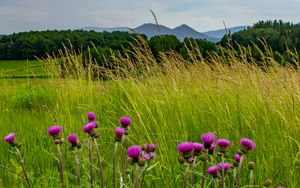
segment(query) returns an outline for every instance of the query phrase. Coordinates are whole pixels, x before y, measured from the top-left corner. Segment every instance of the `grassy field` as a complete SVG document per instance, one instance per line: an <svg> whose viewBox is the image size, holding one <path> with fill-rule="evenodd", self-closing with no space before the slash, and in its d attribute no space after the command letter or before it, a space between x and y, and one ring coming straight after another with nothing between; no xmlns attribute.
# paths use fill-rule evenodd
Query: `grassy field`
<svg viewBox="0 0 300 188"><path fill-rule="evenodd" d="M1 60L0 63L0 78L27 78L29 77L34 78L45 77L49 76L49 73L45 70L43 62L36 60Z"/></svg>
<svg viewBox="0 0 300 188"><path fill-rule="evenodd" d="M258 67L240 63L234 57L231 62L236 62L229 66L219 64L209 65L204 62L190 66L175 66L181 60L173 56L165 59L167 63L163 72L155 71L155 74L136 78L118 79L105 82L99 81L87 81L83 79L27 79L23 80L7 79L0 79L0 114L0 136L3 137L10 132L16 132L18 142L22 143L21 151L24 157L24 162L35 187L59 187L59 180L58 163L56 159L56 149L52 139L47 134L47 128L52 125L62 125L64 138L70 133L78 134L83 146L80 151L82 180L88 188L89 173L88 169L87 138L82 131L82 126L87 121L86 114L90 111L94 111L100 124L101 137L99 142L102 155L105 180L107 187L111 187L112 160L113 156L114 136L113 130L118 124L119 116L130 116L133 122L128 139L130 145L149 143L158 143L156 166L146 174L144 187L183 187L183 174L181 165L177 161L178 152L176 148L179 143L185 141L200 142L200 135L205 132L213 132L220 138L229 138L232 142L229 151L232 156L239 147L239 138L246 137L253 139L257 145L257 149L249 153L246 160L255 162L254 183L258 187L263 187L262 183L268 178L272 179L275 185L283 185L289 188L298 188L300 183L300 72L292 69L279 67L270 68L267 72ZM0 163L0 187L18 187L25 186L20 165L14 151L4 141L0 143ZM75 186L74 166L73 153L67 149L67 143L63 147L65 167L65 173L69 187ZM242 184L247 186L248 169L242 168L243 177ZM100 182L97 175L95 181ZM196 169L200 173L202 169ZM200 181L196 186L200 187Z"/></svg>

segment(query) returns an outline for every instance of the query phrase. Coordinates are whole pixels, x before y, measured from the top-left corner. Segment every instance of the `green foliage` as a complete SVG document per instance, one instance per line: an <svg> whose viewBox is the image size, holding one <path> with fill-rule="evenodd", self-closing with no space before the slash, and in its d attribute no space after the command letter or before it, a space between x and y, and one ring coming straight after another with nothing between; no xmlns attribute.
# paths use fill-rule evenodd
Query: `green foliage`
<svg viewBox="0 0 300 188"><path fill-rule="evenodd" d="M217 46L213 43L205 40L189 38L185 38L183 42L184 45L180 48L180 53L184 59L189 60L190 60L196 57L198 60L202 58L203 57L205 58L209 56L209 54L210 54L217 51Z"/></svg>
<svg viewBox="0 0 300 188"><path fill-rule="evenodd" d="M108 47L115 50L130 46L128 42L132 41L132 37L135 34L130 34L126 32L114 32L110 33L106 32L100 33L93 31L84 31L80 30L70 31L72 30L60 31L54 30L52 31L36 31L17 33L10 35L3 35L0 39L0 59L33 59L36 57L44 57L48 54L50 55L54 54L58 54L58 50L64 48L63 44L70 49L81 50L86 50L88 46L92 46L92 44L96 46L103 47Z"/></svg>
<svg viewBox="0 0 300 188"><path fill-rule="evenodd" d="M230 39L231 45L236 49L238 49L238 45L249 46L253 46L253 43L261 48L259 49L265 49L261 41L265 40L268 45L275 51L283 53L288 49L293 49L300 50L300 24L293 24L289 22L284 23L282 20L277 21L277 20L272 21L268 20L269 21L260 21L248 29L232 34L223 37L220 43L223 47L228 45L228 36Z"/></svg>
<svg viewBox="0 0 300 188"><path fill-rule="evenodd" d="M174 51L179 51L179 50L181 47L181 42L175 37L177 36L169 35L163 35L161 36L156 36L152 37L149 41L149 46L156 58L157 57L158 57L160 52L165 52L173 50Z"/></svg>
<svg viewBox="0 0 300 188"><path fill-rule="evenodd" d="M52 91L44 87L25 86L18 89L12 97L12 101L15 107L18 108L28 109L30 110L36 108L49 108L55 103L56 97Z"/></svg>

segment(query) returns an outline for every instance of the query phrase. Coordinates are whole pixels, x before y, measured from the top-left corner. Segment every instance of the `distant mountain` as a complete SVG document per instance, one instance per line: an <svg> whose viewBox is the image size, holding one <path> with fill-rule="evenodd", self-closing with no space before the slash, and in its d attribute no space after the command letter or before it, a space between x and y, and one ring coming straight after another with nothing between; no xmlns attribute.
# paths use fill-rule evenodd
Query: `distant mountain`
<svg viewBox="0 0 300 188"><path fill-rule="evenodd" d="M126 27L121 27L107 28L91 27L86 27L81 29L87 31L93 31L91 30L98 32L104 32L104 31L108 32L121 31L126 32L130 32L130 29Z"/></svg>
<svg viewBox="0 0 300 188"><path fill-rule="evenodd" d="M176 36L177 36L178 39L182 40L187 37L195 38L200 39L204 39L210 41L218 41L218 39L214 37L211 37L205 34L199 32L195 30L187 25L183 24L183 25L177 27L172 30L172 34Z"/></svg>
<svg viewBox="0 0 300 188"><path fill-rule="evenodd" d="M223 29L216 30L212 31L204 32L202 33L204 34L211 37L221 39L226 33L225 28ZM235 27L228 28L226 29L232 33L238 32L243 30L247 28L249 26L239 26Z"/></svg>
<svg viewBox="0 0 300 188"><path fill-rule="evenodd" d="M158 25L158 26L155 24L147 23L133 29L134 31L138 33L145 34L148 38L149 39L153 37L154 36L160 35L160 34L164 35L171 34L173 30L163 25Z"/></svg>
<svg viewBox="0 0 300 188"><path fill-rule="evenodd" d="M88 31L93 30L97 32L102 32L107 31L105 32L121 31L130 32L134 31L141 34L145 34L148 38L149 39L153 37L153 36L162 35L175 35L179 40L183 40L184 38L189 37L197 39L202 39L210 41L215 42L219 41L225 34L225 29L220 29L220 30L204 32L204 33L199 32L185 24L183 24L173 29L167 27L163 25L158 25L150 23L147 23L132 29L125 27L106 28L90 27L86 27L81 29ZM248 27L246 26L238 26L240 27L236 27L228 28L231 32L232 33L243 30L244 29Z"/></svg>
<svg viewBox="0 0 300 188"><path fill-rule="evenodd" d="M146 23L148 24L144 24L134 29L137 33L145 34L149 39L154 36L161 35L172 35L176 36L179 40L182 40L187 37L195 38L200 39L204 39L210 41L217 41L218 39L211 37L207 36L203 34L184 24L173 29L167 27L163 25L159 25L157 26L156 24Z"/></svg>

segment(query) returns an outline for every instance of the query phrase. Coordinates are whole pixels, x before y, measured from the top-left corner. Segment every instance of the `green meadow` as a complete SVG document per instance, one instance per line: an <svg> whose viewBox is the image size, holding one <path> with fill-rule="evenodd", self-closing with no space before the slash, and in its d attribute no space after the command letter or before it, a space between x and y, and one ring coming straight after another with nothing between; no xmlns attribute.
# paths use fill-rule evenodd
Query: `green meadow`
<svg viewBox="0 0 300 188"><path fill-rule="evenodd" d="M267 70L237 58L229 55L227 60L230 64L222 63L222 58L215 56L208 62L204 59L192 59L188 62L183 60L175 54L162 56L162 64L158 66L153 64L154 60L151 54L136 51L136 63L124 58L121 62L128 63L127 70L120 69L121 75L105 81L89 79L83 76L75 77L38 79L33 75L48 75L47 67L42 67L40 61L0 61L0 73L3 79L0 79L0 138L11 132L15 132L17 142L22 144L21 150L28 173L34 187L59 187L59 171L55 145L52 138L47 135L47 128L53 125L63 125L62 137L66 138L71 133L76 133L83 145L79 151L82 183L84 188L89 186L89 179L87 137L82 131L82 127L87 121L86 113L92 111L96 113L100 126L101 136L98 141L102 158L106 187L111 187L112 179L112 167L114 140L114 128L118 126L119 117L128 116L133 120L128 138L128 145L141 145L147 143L157 143L157 157L152 168L146 173L143 187L183 187L183 166L177 162L177 144L185 141L200 142L200 135L206 132L214 132L218 138L227 138L233 142L229 148L230 156L227 161L232 163L232 155L240 148L239 139L245 137L255 140L257 148L246 155L246 163L253 160L256 165L254 172L254 187L263 187L263 182L267 179L272 179L275 187L279 184L289 188L298 188L300 183L300 71L287 67L270 66ZM26 185L15 150L2 140L0 144L0 187L25 187ZM68 187L76 187L75 164L73 152L68 150L69 142L62 145L65 176ZM249 173L245 165L242 169L242 185L247 187ZM129 65L137 65L142 62L144 74L136 74ZM196 186L200 187L202 167L196 167ZM97 158L94 152L94 165L95 181L99 184L100 180L96 164ZM70 60L80 66L83 60L78 57ZM117 167L117 178L119 182L120 166ZM271 57L268 62L276 62ZM25 76L19 79L12 77ZM126 168L131 168L127 163Z"/></svg>
<svg viewBox="0 0 300 188"><path fill-rule="evenodd" d="M45 71L44 64L43 62L36 60L1 60L0 63L0 78L33 78L46 77L50 75Z"/></svg>

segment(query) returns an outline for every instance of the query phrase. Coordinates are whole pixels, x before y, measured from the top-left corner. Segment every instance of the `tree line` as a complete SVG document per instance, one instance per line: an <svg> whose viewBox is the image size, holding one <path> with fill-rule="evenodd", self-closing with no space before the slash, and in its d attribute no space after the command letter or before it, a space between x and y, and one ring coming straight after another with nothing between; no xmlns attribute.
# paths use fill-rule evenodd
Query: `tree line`
<svg viewBox="0 0 300 188"><path fill-rule="evenodd" d="M57 54L59 49L63 49L65 47L69 49L79 50L83 52L87 51L89 46L92 52L95 47L96 51L106 56L112 52L117 51L121 52L125 50L129 50L137 41L137 34L133 33L114 31L116 32L101 32L77 30L68 30L64 31L52 30L46 31L35 31L16 33L9 35L4 35L0 36L0 60L11 59L32 59L45 57L47 54L50 55ZM148 44L155 56L158 57L160 52L172 50L176 51L184 56L186 56L184 48L186 43L191 39L186 38L184 41L181 41L174 36L170 35L158 36L152 37L149 41L145 35L141 35ZM193 40L207 55L209 51L214 50L216 45L214 43L198 39Z"/></svg>
<svg viewBox="0 0 300 188"><path fill-rule="evenodd" d="M203 58L208 58L211 53L220 54L220 47L229 47L239 51L240 46L251 47L253 50L253 57L259 60L259 54L254 46L258 46L263 51L265 47L264 41L277 53L284 54L287 49L300 50L300 24L295 24L279 20L269 21L259 21L252 26L242 31L231 34L229 33L222 38L220 42L215 43L204 40L187 38L182 41L171 35L155 36L149 39L144 35L138 35L134 33L122 32L101 32L77 30L69 30L61 31L55 30L22 32L9 35L4 35L0 36L0 60L11 59L32 59L45 57L47 55L57 55L59 50L65 48L72 49L86 54L89 48L89 52L98 63L115 53L122 53L130 51L138 42L138 37L142 37L150 48L155 58L159 59L161 52L173 51L178 53L185 59L189 58L191 52L195 52L195 46Z"/></svg>
<svg viewBox="0 0 300 188"><path fill-rule="evenodd" d="M220 43L223 47L224 46L232 45L235 49L239 49L239 45L246 46L253 46L254 44L260 47L260 49L264 49L263 42L266 42L273 50L278 52L283 53L288 49L295 49L300 52L300 23L294 24L290 22L284 22L281 20L276 20L272 21L268 20L266 21L260 21L256 23L251 27L245 30L232 34L225 35L222 39ZM232 43L228 44L228 42L229 41Z"/></svg>

